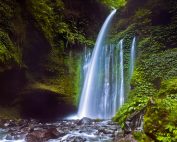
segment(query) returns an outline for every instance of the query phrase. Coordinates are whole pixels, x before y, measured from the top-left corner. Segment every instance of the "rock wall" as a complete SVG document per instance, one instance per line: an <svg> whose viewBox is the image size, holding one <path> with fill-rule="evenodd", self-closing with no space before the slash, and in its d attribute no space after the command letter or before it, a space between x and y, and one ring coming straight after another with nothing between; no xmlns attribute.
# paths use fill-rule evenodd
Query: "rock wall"
<svg viewBox="0 0 177 142"><path fill-rule="evenodd" d="M82 0L73 1L69 0L66 1L56 0L51 1L47 0L24 0L26 1L18 0L5 0L0 2L0 79L0 103L1 107L17 107L17 113L19 111L29 117L35 117L31 114L36 113L35 108L40 111L41 111L39 106L35 100L39 97L45 100L46 96L51 97L54 95L57 100L57 104L55 109L63 115L74 111L78 102L78 98L81 85L79 83L82 54L82 50L85 45L92 46L96 35L102 22L107 14L108 10L96 1L88 1L86 5ZM44 108L49 107L47 103L41 102ZM69 107L63 112L63 106ZM47 111L45 115L41 114L41 117L47 117ZM28 98L30 103L26 103ZM88 11L92 9L94 11Z"/></svg>

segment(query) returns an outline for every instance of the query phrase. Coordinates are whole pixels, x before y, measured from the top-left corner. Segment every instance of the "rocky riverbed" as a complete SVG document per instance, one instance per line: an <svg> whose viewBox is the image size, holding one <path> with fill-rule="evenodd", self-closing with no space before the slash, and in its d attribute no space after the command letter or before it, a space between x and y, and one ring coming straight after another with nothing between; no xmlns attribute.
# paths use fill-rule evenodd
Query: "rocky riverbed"
<svg viewBox="0 0 177 142"><path fill-rule="evenodd" d="M116 140L118 136L118 135L122 134L121 128L116 124L110 120L103 121L97 120L93 120L88 118L84 118L80 120L64 120L51 123L42 123L35 120L21 120L17 121L9 120L0 120L0 142L112 142Z"/></svg>

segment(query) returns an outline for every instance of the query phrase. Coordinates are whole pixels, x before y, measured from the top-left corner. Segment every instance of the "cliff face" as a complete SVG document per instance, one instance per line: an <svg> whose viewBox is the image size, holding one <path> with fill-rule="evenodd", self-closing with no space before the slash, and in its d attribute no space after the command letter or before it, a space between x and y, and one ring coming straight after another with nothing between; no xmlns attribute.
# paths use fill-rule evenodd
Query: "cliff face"
<svg viewBox="0 0 177 142"><path fill-rule="evenodd" d="M0 103L2 108L11 107L17 107L17 111L20 109L22 114L28 117L40 117L40 115L45 118L48 114L42 114L40 108L52 108L60 114L63 115L74 110L77 103L79 93L80 83L79 85L81 57L82 48L86 45L90 46L93 45L94 40L101 24L107 14L107 9L96 1L88 1L87 4L81 0L74 1L70 0L63 1L59 0L11 0L5 0L0 2L0 85L1 94L0 92ZM50 102L46 103L48 97L57 100L52 107ZM51 111L51 109L46 109L47 113ZM39 98L44 101L35 101ZM62 110L63 106L66 110Z"/></svg>
<svg viewBox="0 0 177 142"><path fill-rule="evenodd" d="M129 58L129 47L130 47L132 38L136 36L137 40L136 63L135 68L131 82L131 89L128 95L127 103L120 109L114 119L120 123L124 129L126 126L126 121L131 117L134 112L140 112L145 109L144 124L144 133L147 135L138 135L135 131L135 136L139 136L139 140L152 141L176 141L176 120L177 122L176 115L176 94L177 92L175 82L176 82L177 74L176 70L177 68L177 62L176 58L177 52L177 40L176 42L177 34L177 28L176 24L177 14L176 1L170 0L169 1L163 0L155 0L157 1L149 0L136 0L138 1L129 0L126 6L120 13L118 16L119 19L114 28L112 34L113 34L112 39L113 41L124 38L125 52L125 58ZM130 64L126 62L127 67ZM129 69L124 69L127 71Z"/></svg>

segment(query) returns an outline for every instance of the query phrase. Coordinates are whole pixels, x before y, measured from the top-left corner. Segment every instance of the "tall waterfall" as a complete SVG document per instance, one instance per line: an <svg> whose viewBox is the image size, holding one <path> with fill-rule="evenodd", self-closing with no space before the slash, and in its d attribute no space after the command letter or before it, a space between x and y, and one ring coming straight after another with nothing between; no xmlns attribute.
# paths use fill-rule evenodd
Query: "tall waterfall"
<svg viewBox="0 0 177 142"><path fill-rule="evenodd" d="M124 74L124 64L123 39L118 42L118 44L105 45L104 42L107 31L113 17L117 10L113 10L107 18L103 25L99 34L94 48L92 53L85 47L84 59L83 72L82 74L84 78L83 88L82 91L77 118L87 117L94 118L108 119L112 118L115 114L118 108L123 105L124 101L125 91L125 86L124 88L125 83ZM132 74L134 66L135 51L135 37L132 42L131 51L130 67L129 68Z"/></svg>
<svg viewBox="0 0 177 142"><path fill-rule="evenodd" d="M106 109L102 108L101 107L102 103L99 97L97 96L101 95L101 91L103 88L102 89L100 88L104 86L100 86L103 77L104 73L100 71L99 73L100 68L98 67L103 65L98 63L100 63L100 57L101 57L103 53L103 49L102 48L106 33L114 15L116 12L116 10L113 10L107 18L104 23L98 36L92 55L89 66L84 83L83 89L82 91L78 114L79 117L85 117L98 118L102 117L101 118L105 117L101 114L105 114L107 113L103 111L108 111L109 108L109 104L105 104L103 105L107 105L103 107L108 107L108 109L104 110ZM109 91L110 84L105 80L106 83L104 87L108 87L107 88L108 93ZM109 56L107 60L111 60ZM100 109L98 108L101 108L101 110L100 112ZM108 96L109 95L105 96L108 97ZM98 101L99 99L99 103Z"/></svg>

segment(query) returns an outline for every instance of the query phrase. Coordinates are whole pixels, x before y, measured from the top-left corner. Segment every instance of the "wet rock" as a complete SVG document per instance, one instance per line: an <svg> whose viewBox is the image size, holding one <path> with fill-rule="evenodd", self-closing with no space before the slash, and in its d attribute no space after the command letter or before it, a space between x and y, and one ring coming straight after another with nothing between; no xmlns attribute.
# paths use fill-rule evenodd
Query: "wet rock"
<svg viewBox="0 0 177 142"><path fill-rule="evenodd" d="M140 130L144 127L142 126L143 124L143 119L145 111L144 107L142 110L138 111L136 111L130 115L127 119L125 123L124 134L126 135L132 133L132 131L134 131L140 129Z"/></svg>
<svg viewBox="0 0 177 142"><path fill-rule="evenodd" d="M5 124L4 122L4 127L15 127L16 125L15 121L11 120L7 121Z"/></svg>
<svg viewBox="0 0 177 142"><path fill-rule="evenodd" d="M85 142L86 140L87 139L79 136L68 135L66 139L63 139L60 141L65 142Z"/></svg>
<svg viewBox="0 0 177 142"><path fill-rule="evenodd" d="M77 124L80 125L89 125L94 121L92 119L86 117L82 118L81 120L79 120Z"/></svg>
<svg viewBox="0 0 177 142"><path fill-rule="evenodd" d="M4 124L6 123L6 120L2 119L0 119L0 128L4 128Z"/></svg>
<svg viewBox="0 0 177 142"><path fill-rule="evenodd" d="M57 128L57 131L58 135L56 136L60 136L60 137L65 135L66 133L62 130L59 128Z"/></svg>
<svg viewBox="0 0 177 142"><path fill-rule="evenodd" d="M27 135L25 139L26 139L27 142L33 142L38 141L38 142L42 141L40 142L45 141L51 139L55 139L61 136L63 136L63 132L62 134L58 132L56 128L50 128L52 129L47 129L35 130Z"/></svg>
<svg viewBox="0 0 177 142"><path fill-rule="evenodd" d="M27 142L42 142L42 140L41 140L35 136L31 134L28 134L25 139Z"/></svg>
<svg viewBox="0 0 177 142"><path fill-rule="evenodd" d="M129 134L125 136L125 137L118 140L115 142L136 142L138 141L134 139L133 135Z"/></svg>
<svg viewBox="0 0 177 142"><path fill-rule="evenodd" d="M101 128L98 130L100 134L101 132L105 134L114 134L114 131L113 131L109 129Z"/></svg>
<svg viewBox="0 0 177 142"><path fill-rule="evenodd" d="M35 120L20 120L16 122L11 123L11 121L7 120L3 121L2 137L6 136L6 139L11 140L21 140L25 138L26 142L41 142L50 141L71 142L77 142L94 141L98 141L105 142L114 140L114 139L117 135L116 131L118 131L120 127L119 127L114 123L110 121L100 121L98 122L89 118L84 118L80 120L74 120L70 121L70 120L66 121L62 121L51 123L40 123ZM6 127L4 126L7 122L8 126ZM13 124L14 123L14 125L10 125Z"/></svg>
<svg viewBox="0 0 177 142"><path fill-rule="evenodd" d="M7 140L13 140L13 136L9 135L11 134L6 134L8 135L4 138Z"/></svg>
<svg viewBox="0 0 177 142"><path fill-rule="evenodd" d="M118 129L120 130L115 131L114 136L115 134L115 141L118 141L119 139L124 137L124 131L122 129Z"/></svg>

